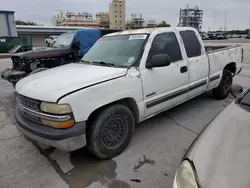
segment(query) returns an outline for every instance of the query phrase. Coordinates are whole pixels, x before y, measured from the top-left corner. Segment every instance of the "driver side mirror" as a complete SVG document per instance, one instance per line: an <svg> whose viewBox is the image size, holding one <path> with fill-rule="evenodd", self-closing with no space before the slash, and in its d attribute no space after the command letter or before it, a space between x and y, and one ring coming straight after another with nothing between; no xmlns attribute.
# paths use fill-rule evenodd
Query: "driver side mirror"
<svg viewBox="0 0 250 188"><path fill-rule="evenodd" d="M157 54L159 55L154 55L152 56L152 60L147 62L146 67L146 68L150 69L156 67L160 67L169 66L171 63L171 61L168 55L164 54Z"/></svg>
<svg viewBox="0 0 250 188"><path fill-rule="evenodd" d="M72 49L77 50L81 49L80 48L80 41L73 41L72 46L71 44L72 48Z"/></svg>

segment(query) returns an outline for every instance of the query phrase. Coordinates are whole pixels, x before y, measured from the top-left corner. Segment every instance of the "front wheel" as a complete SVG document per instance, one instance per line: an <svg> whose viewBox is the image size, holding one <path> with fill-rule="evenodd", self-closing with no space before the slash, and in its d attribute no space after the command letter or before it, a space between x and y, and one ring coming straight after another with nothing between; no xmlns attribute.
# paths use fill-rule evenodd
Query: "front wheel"
<svg viewBox="0 0 250 188"><path fill-rule="evenodd" d="M233 82L233 78L232 74L229 70L225 69L223 72L223 75L220 83L218 87L214 89L213 90L213 95L215 98L216 99L221 100L227 98L230 92L231 87Z"/></svg>
<svg viewBox="0 0 250 188"><path fill-rule="evenodd" d="M108 159L116 156L120 154L124 150L125 150L129 143L130 142L135 125L135 121L132 112L127 107L123 105L118 104L109 107L100 112L95 118L93 122L89 126L87 137L87 145L90 152L99 158L104 159Z"/></svg>

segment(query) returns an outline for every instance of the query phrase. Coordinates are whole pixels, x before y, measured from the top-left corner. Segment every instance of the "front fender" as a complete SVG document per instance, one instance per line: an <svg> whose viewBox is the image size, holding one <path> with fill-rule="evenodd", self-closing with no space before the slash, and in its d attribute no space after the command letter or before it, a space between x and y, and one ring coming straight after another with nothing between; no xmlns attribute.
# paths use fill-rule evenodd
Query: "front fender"
<svg viewBox="0 0 250 188"><path fill-rule="evenodd" d="M143 96L141 82L140 78L134 77L125 76L120 78L99 84L76 92L68 95L61 99L58 103L61 104L70 104L72 108L74 116L76 122L87 121L92 112L99 108L106 105L125 98L131 98L135 100L137 104L141 106L143 100ZM143 113L140 109L139 112Z"/></svg>

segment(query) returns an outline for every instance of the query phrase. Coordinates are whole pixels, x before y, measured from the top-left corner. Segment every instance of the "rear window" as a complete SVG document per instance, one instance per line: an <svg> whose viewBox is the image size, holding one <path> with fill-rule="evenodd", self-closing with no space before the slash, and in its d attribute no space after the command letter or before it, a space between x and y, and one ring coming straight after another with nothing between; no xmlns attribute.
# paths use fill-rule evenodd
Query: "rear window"
<svg viewBox="0 0 250 188"><path fill-rule="evenodd" d="M189 58L194 57L200 56L201 54L201 45L194 31L180 31L180 35L184 43L185 48L187 55Z"/></svg>

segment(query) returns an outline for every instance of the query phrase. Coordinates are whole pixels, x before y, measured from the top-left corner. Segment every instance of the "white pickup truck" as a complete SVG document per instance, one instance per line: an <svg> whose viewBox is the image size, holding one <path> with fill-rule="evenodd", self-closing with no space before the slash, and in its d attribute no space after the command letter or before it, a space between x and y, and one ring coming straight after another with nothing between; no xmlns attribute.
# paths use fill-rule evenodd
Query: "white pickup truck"
<svg viewBox="0 0 250 188"><path fill-rule="evenodd" d="M145 29L129 31L124 31L107 35L100 39L95 44L79 63L70 64L29 76L18 82L16 86L17 102L15 113L18 128L28 137L44 144L58 148L65 151L72 151L85 146L96 156L103 159L114 157L121 153L128 146L136 124L197 96L209 90L213 90L214 97L219 100L228 97L233 77L242 70L243 50L241 46L221 47L204 47L203 43L198 32L192 28L157 28L155 29Z"/></svg>
<svg viewBox="0 0 250 188"><path fill-rule="evenodd" d="M59 36L50 36L49 38L45 39L46 46L51 47L49 46L53 46Z"/></svg>

